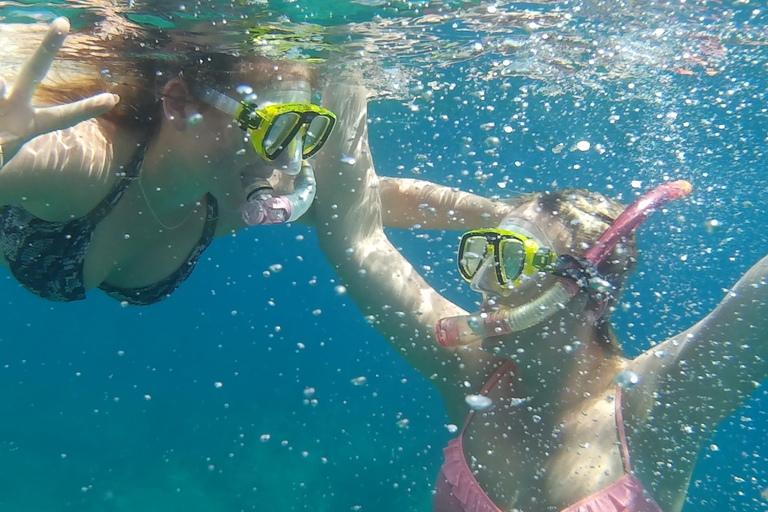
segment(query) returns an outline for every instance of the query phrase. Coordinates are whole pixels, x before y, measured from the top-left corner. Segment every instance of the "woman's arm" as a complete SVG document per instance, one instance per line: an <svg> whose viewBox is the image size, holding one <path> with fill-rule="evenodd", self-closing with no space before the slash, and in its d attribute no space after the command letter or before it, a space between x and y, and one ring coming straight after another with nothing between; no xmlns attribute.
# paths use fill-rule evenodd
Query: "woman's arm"
<svg viewBox="0 0 768 512"><path fill-rule="evenodd" d="M383 231L380 182L376 175L368 144L366 98L364 89L350 86L334 86L323 94L324 105L338 115L339 123L331 139L318 155L317 168L318 190L315 207L316 225L321 247L347 289L350 296L374 326L401 355L424 376L432 380L442 393L450 412L455 412L454 418L464 412L462 384L466 375L483 376L472 367L493 357L482 355L463 359L460 352L438 347L433 332L435 322L442 317L464 314L464 310L443 297L427 284L403 256L392 245Z"/></svg>
<svg viewBox="0 0 768 512"><path fill-rule="evenodd" d="M99 116L113 108L119 100L117 95L104 93L69 104L40 108L32 107L32 98L38 86L45 78L69 31L69 21L65 18L57 18L52 23L45 37L33 55L23 66L13 85L8 90L5 80L0 76L0 145L3 159L0 163L0 167L11 159L25 143L40 135L70 127L82 121Z"/></svg>
<svg viewBox="0 0 768 512"><path fill-rule="evenodd" d="M104 93L73 103L48 107L33 107L32 98L38 86L45 78L57 53L69 32L69 22L64 18L57 18L51 25L43 40L33 55L26 61L11 87L0 76L0 205L18 202L21 197L46 196L45 185L53 189L52 197L61 196L62 187L55 181L73 169L91 178L104 170L108 156L103 151L103 133L92 124L74 130L68 129L81 122L98 116L110 110L120 99L115 95ZM76 193L76 184L69 183L68 192ZM41 199L41 204L51 202L47 199Z"/></svg>

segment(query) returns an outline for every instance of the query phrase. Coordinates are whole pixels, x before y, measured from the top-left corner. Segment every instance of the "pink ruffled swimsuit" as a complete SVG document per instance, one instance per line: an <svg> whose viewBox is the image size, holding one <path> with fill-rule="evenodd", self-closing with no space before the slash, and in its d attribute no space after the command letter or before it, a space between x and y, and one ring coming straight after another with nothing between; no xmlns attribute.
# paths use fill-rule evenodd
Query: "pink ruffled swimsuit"
<svg viewBox="0 0 768 512"><path fill-rule="evenodd" d="M463 451L463 435L475 412L470 412L459 436L451 441L444 450L445 461L438 477L433 503L433 512L504 512L491 499L476 480L465 458ZM615 396L616 411L615 416L625 474L614 483L566 508L561 512L663 512L661 508L644 488L641 482L632 474L627 442L624 428L621 404L621 388L617 388ZM480 391L484 396L494 384L513 367L513 363L508 361L499 368Z"/></svg>

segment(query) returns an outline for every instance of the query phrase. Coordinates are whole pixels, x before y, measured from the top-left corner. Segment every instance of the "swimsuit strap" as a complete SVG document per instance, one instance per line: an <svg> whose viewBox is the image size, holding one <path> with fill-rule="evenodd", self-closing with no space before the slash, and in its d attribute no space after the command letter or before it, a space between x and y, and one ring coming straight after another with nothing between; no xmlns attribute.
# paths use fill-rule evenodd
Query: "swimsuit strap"
<svg viewBox="0 0 768 512"><path fill-rule="evenodd" d="M617 385L615 393L615 417L618 435L620 443L620 449L622 460L624 467L625 474L631 474L632 472L631 464L623 417L622 402L622 388Z"/></svg>
<svg viewBox="0 0 768 512"><path fill-rule="evenodd" d="M510 360L506 360L501 366L499 366L482 388L479 393L480 395L485 396L494 385L499 381L502 376L515 367L515 363ZM475 413L475 411L471 409L466 419L461 433L462 437Z"/></svg>
<svg viewBox="0 0 768 512"><path fill-rule="evenodd" d="M112 189L102 201L97 205L84 217L91 226L95 226L109 214L120 200L131 181L138 179L149 145L149 136L144 141L139 144L130 161L126 166L121 166L120 170L116 173L117 180Z"/></svg>

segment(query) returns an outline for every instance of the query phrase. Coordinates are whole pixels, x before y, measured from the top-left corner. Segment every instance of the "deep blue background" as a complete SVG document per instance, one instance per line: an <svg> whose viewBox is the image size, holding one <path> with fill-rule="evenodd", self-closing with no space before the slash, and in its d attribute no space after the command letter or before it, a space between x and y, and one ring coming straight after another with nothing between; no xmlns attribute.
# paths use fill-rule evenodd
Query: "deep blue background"
<svg viewBox="0 0 768 512"><path fill-rule="evenodd" d="M337 295L333 273L318 248L311 227L254 228L214 242L189 281L169 300L149 308L125 308L96 292L83 304L52 304L33 297L2 271L0 282L0 510L154 511L263 510L429 510L430 492L441 461L441 449L450 437L440 399L430 386L393 353L345 296ZM642 261L614 318L619 335L630 357L687 327L711 310L729 286L768 250L765 238L766 56L762 47L729 43L729 57L712 77L696 67L690 77L668 68L650 68L631 80L604 75L593 88L566 74L548 84L526 76L480 80L474 66L488 66L492 56L429 71L417 78L455 84L426 98L415 88L415 98L371 103L371 141L379 173L432 180L489 196L560 187L588 187L629 202L636 194L666 179L686 178L695 185L694 195L653 215L638 233ZM759 492L768 486L765 459L766 398L761 388L754 399L725 423L712 442L720 449L704 449L689 494L689 510L765 510ZM454 271L456 233L392 231L392 239L437 288L469 309L475 299ZM315 388L316 405L304 402L307 387ZM590 152L572 149L582 139L591 142ZM367 384L355 387L349 379L366 376ZM263 275L275 263L283 270ZM706 229L713 218L723 227Z"/></svg>

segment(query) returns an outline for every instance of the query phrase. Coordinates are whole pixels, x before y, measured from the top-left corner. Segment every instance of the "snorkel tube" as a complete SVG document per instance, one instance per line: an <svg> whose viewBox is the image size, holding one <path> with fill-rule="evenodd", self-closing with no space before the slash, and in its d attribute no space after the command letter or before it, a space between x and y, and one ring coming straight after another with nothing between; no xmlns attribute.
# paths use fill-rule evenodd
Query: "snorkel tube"
<svg viewBox="0 0 768 512"><path fill-rule="evenodd" d="M490 312L479 312L471 314L440 319L435 326L435 337L440 345L449 348L468 345L489 337L504 335L523 330L538 324L545 320L563 308L583 287L576 279L561 279L538 298L519 307L502 309ZM615 247L619 241L627 237L654 211L668 202L688 195L693 188L689 182L682 180L662 184L646 193L629 206L614 222L584 256L585 263L595 268L602 263Z"/></svg>
<svg viewBox="0 0 768 512"><path fill-rule="evenodd" d="M299 172L294 181L294 192L287 195L275 195L275 191L265 179L257 179L250 184L247 191L248 201L242 210L242 217L245 223L250 226L261 225L274 225L295 221L306 213L314 200L316 189L316 183L313 170L310 164L304 161Z"/></svg>

